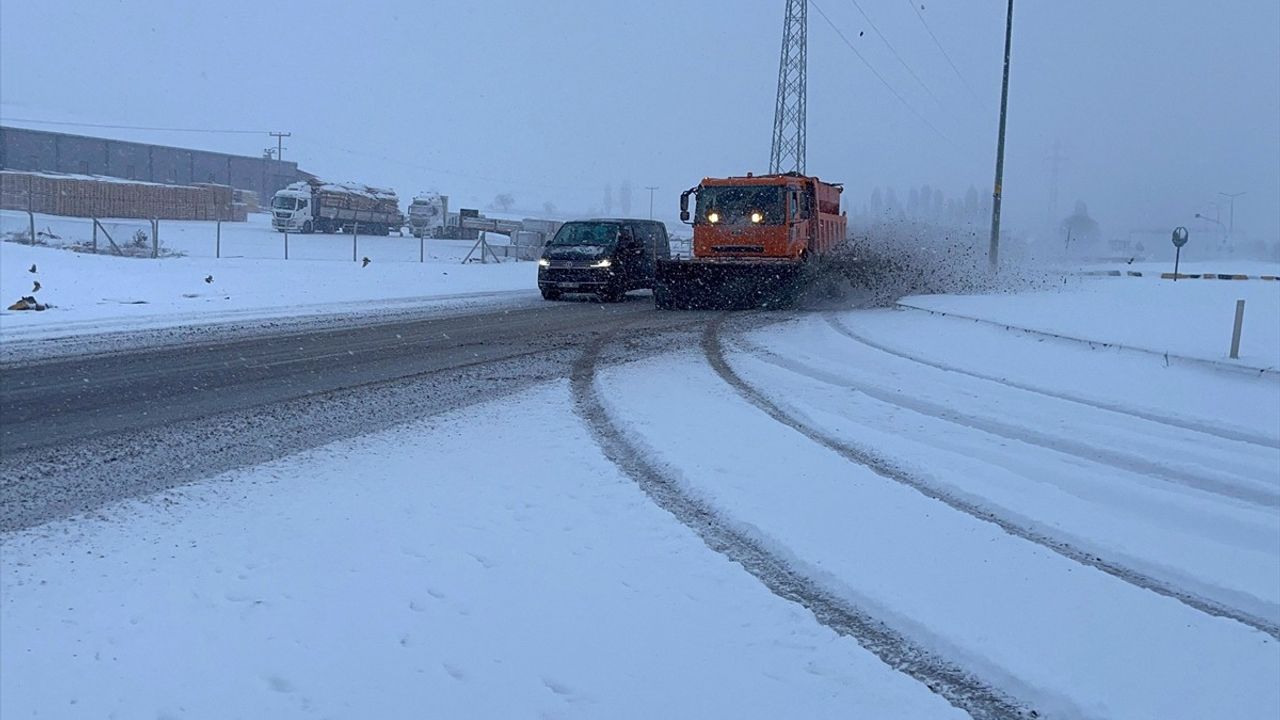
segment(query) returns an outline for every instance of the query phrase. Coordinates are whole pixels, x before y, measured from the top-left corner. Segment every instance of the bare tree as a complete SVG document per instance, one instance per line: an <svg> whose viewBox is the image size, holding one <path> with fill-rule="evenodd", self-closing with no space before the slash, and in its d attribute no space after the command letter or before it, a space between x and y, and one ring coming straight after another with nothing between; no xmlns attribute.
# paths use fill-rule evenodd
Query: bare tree
<svg viewBox="0 0 1280 720"><path fill-rule="evenodd" d="M509 211L514 204L514 198L511 193L499 193L490 205L491 209L495 209L505 213Z"/></svg>
<svg viewBox="0 0 1280 720"><path fill-rule="evenodd" d="M621 212L623 216L629 216L631 212L632 196L633 189L630 180L624 180L619 188L619 201Z"/></svg>
<svg viewBox="0 0 1280 720"><path fill-rule="evenodd" d="M613 192L611 184L606 184L604 188L603 204L604 214L607 215L611 215L613 211Z"/></svg>

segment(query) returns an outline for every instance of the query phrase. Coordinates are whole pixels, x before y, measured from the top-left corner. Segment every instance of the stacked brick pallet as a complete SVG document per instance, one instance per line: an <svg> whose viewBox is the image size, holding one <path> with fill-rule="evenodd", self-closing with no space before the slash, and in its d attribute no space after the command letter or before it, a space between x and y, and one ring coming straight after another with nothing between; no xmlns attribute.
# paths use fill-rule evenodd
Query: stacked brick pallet
<svg viewBox="0 0 1280 720"><path fill-rule="evenodd" d="M0 208L26 210L29 206L34 212L77 217L123 218L150 218L180 220L245 220L244 211L233 202L233 190L230 186L206 184L189 186L134 182L105 177L0 171Z"/></svg>

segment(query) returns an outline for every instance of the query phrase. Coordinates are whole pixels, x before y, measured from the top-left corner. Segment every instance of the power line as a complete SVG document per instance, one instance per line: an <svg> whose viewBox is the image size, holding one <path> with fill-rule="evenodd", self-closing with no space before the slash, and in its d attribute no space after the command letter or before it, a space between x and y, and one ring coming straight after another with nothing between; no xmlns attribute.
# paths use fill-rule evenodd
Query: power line
<svg viewBox="0 0 1280 720"><path fill-rule="evenodd" d="M849 0L868 23L873 30L912 77L939 106L943 105L937 97L898 52L860 5L857 0Z"/></svg>
<svg viewBox="0 0 1280 720"><path fill-rule="evenodd" d="M971 96L976 100L977 96L972 87L965 78L930 27L921 10L916 4L916 0L906 0L937 47L962 83L966 88Z"/></svg>
<svg viewBox="0 0 1280 720"><path fill-rule="evenodd" d="M88 128L154 131L217 134L268 134L268 130L224 129L190 128L158 127L126 125L43 120L37 119L8 117L0 119L5 121L47 125Z"/></svg>
<svg viewBox="0 0 1280 720"><path fill-rule="evenodd" d="M887 81L869 62L827 15L813 0L808 0L810 4L870 71L891 94L908 110L925 125L946 142L954 146L951 140L939 130L920 113L899 93Z"/></svg>

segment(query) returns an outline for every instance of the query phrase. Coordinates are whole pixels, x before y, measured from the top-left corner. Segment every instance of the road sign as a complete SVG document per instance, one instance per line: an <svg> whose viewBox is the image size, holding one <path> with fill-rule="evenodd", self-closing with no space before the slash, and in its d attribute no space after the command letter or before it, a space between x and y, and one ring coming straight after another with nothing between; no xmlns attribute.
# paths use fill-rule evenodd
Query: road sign
<svg viewBox="0 0 1280 720"><path fill-rule="evenodd" d="M1180 248L1188 242L1189 236L1186 228L1181 226L1173 229L1172 242L1176 248Z"/></svg>
<svg viewBox="0 0 1280 720"><path fill-rule="evenodd" d="M1178 278L1178 272L1180 260L1180 254L1181 248L1188 242L1189 236L1186 227L1179 226L1174 229L1172 235L1172 242L1175 247L1175 266L1173 276L1175 283Z"/></svg>

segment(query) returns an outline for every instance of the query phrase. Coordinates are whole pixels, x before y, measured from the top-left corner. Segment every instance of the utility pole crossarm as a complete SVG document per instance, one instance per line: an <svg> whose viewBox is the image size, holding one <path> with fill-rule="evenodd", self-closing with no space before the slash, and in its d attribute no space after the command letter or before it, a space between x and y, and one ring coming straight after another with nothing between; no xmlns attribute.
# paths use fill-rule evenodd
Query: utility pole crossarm
<svg viewBox="0 0 1280 720"><path fill-rule="evenodd" d="M291 137L291 132L272 131L267 134L277 139L277 144L276 161L283 161L282 154L283 149L282 144L283 137Z"/></svg>

